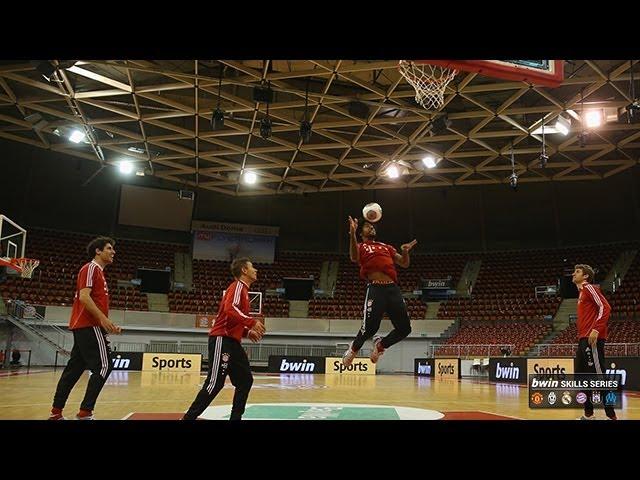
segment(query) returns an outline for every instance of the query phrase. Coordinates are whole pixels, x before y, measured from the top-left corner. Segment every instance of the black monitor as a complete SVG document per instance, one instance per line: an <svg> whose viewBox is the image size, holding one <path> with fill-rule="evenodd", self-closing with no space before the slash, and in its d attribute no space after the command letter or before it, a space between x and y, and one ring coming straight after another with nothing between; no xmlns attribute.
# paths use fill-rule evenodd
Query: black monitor
<svg viewBox="0 0 640 480"><path fill-rule="evenodd" d="M137 273L137 277L141 279L140 291L144 293L167 293L170 291L171 283L171 270L160 270L154 269L138 268Z"/></svg>
<svg viewBox="0 0 640 480"><path fill-rule="evenodd" d="M285 298L288 300L310 300L313 296L314 281L313 277L305 278L301 278L283 277L283 286L285 290Z"/></svg>
<svg viewBox="0 0 640 480"><path fill-rule="evenodd" d="M571 275L565 275L559 279L560 285L560 296L563 298L578 298L579 294L578 290L576 286L573 282Z"/></svg>

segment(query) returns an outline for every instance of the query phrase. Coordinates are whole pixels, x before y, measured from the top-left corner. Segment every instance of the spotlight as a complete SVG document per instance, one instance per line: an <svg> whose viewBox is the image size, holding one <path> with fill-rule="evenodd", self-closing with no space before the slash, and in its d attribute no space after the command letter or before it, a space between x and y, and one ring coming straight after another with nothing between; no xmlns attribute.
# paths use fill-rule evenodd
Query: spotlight
<svg viewBox="0 0 640 480"><path fill-rule="evenodd" d="M269 86L263 87L265 86L255 86L253 90L253 102L259 102L269 104L273 102L274 96L273 91Z"/></svg>
<svg viewBox="0 0 640 480"><path fill-rule="evenodd" d="M626 114L626 119L627 123L638 123L640 120L640 100L636 99L634 102L628 105L624 109L620 109L622 114Z"/></svg>
<svg viewBox="0 0 640 480"><path fill-rule="evenodd" d="M305 120L303 120L300 125L300 127L299 134L304 143L309 143L310 139L311 139L312 129L312 125L309 121Z"/></svg>
<svg viewBox="0 0 640 480"><path fill-rule="evenodd" d="M133 172L133 166L132 162L128 161L124 160L126 161L120 161L119 164L119 170L122 174L126 174L127 175Z"/></svg>
<svg viewBox="0 0 640 480"><path fill-rule="evenodd" d="M260 127L260 134L262 138L266 140L267 139L271 137L272 133L272 122L270 118L266 117L261 120Z"/></svg>
<svg viewBox="0 0 640 480"><path fill-rule="evenodd" d="M587 128L593 128L598 127L602 124L603 118L603 113L601 109L597 110L590 110L585 113L585 120Z"/></svg>
<svg viewBox="0 0 640 480"><path fill-rule="evenodd" d="M449 120L447 114L437 118L431 122L431 130L429 131L429 135L432 136L438 135L445 132L452 124L451 120Z"/></svg>
<svg viewBox="0 0 640 480"><path fill-rule="evenodd" d="M543 154L540 155L538 160L539 160L540 167L543 168L546 166L549 158L549 156L543 153Z"/></svg>
<svg viewBox="0 0 640 480"><path fill-rule="evenodd" d="M386 175L390 178L394 179L399 177L400 173L399 169L396 165L392 165L386 169Z"/></svg>
<svg viewBox="0 0 640 480"><path fill-rule="evenodd" d="M212 115L211 122L213 130L220 130L224 128L224 111L218 108L216 108L213 113Z"/></svg>
<svg viewBox="0 0 640 480"><path fill-rule="evenodd" d="M257 180L257 177L255 173L251 171L246 171L243 175L243 179L244 183L251 185L251 184L255 184Z"/></svg>
<svg viewBox="0 0 640 480"><path fill-rule="evenodd" d="M517 186L518 178L517 174L514 171L509 178L509 182L512 189L517 190Z"/></svg>
<svg viewBox="0 0 640 480"><path fill-rule="evenodd" d="M425 156L422 160L423 165L427 168L433 168L436 166L436 162L434 158L431 156Z"/></svg>
<svg viewBox="0 0 640 480"><path fill-rule="evenodd" d="M68 138L71 142L75 143L79 143L84 140L85 136L86 136L85 133L79 130L75 129L70 134Z"/></svg>

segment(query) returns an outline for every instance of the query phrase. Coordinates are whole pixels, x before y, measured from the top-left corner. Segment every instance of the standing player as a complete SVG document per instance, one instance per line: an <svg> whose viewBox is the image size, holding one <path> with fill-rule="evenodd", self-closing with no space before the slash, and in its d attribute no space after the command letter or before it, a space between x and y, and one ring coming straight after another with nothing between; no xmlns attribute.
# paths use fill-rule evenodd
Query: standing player
<svg viewBox="0 0 640 480"><path fill-rule="evenodd" d="M372 223L364 220L361 229L362 243L358 243L356 235L358 228L358 220L349 216L350 236L350 260L360 264L360 276L368 282L365 299L362 326L350 347L343 356L342 363L346 366L350 366L358 352L366 340L372 337L378 330L385 312L388 314L394 328L386 337L382 338L377 335L374 339L374 344L370 358L375 364L387 348L405 338L411 331L410 321L405 303L397 283L397 273L394 263L407 268L410 262L409 255L410 250L417 244L417 239L401 246L402 254L398 254L394 247L375 241L376 229Z"/></svg>
<svg viewBox="0 0 640 480"><path fill-rule="evenodd" d="M251 284L257 280L257 271L248 258L236 258L231 265L231 271L235 279L226 290L220 304L216 320L209 333L209 372L201 390L184 416L182 420L195 420L207 408L223 387L228 374L235 389L230 420L240 420L244 412L253 379L247 354L241 345L241 338L246 337L255 342L259 341L265 333L264 325L259 321L249 316L250 304L248 291Z"/></svg>
<svg viewBox="0 0 640 480"><path fill-rule="evenodd" d="M587 264L577 264L574 269L572 279L579 291L577 310L578 348L576 354L576 373L586 374L591 373L604 374L603 368L605 364L604 347L607 336L607 326L611 310L610 305L598 287L591 284L594 277L594 270ZM579 419L588 420L595 419L593 405L590 392L585 392L587 399L584 405L584 415ZM616 415L613 407L605 404L605 413L609 420L617 420Z"/></svg>
<svg viewBox="0 0 640 480"><path fill-rule="evenodd" d="M102 270L113 262L115 252L113 239L106 237L98 237L91 241L87 247L88 257L94 259L80 269L77 279L77 286L72 309L69 328L73 332L74 342L70 359L66 366L58 383L49 420L65 420L62 412L71 391L85 370L89 369L91 373L85 395L76 418L80 420L93 420L93 410L97 399L112 369L109 344L106 333L121 333L121 328L108 319L109 307L108 286Z"/></svg>

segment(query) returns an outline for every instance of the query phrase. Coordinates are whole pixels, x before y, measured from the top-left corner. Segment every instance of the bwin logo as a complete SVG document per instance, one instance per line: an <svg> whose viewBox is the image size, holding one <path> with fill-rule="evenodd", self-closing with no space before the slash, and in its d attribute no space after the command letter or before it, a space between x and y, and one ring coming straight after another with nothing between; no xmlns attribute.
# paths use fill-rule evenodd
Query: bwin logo
<svg viewBox="0 0 640 480"><path fill-rule="evenodd" d="M617 374L621 375L621 384L624 386L626 382L626 377L627 373L625 369L616 369L616 365L615 363L611 363L610 369L606 369L605 373L608 375L613 375Z"/></svg>
<svg viewBox="0 0 640 480"><path fill-rule="evenodd" d="M130 364L130 359L123 358L122 359L120 355L117 355L116 357L112 359L113 367L113 368L118 369L128 369Z"/></svg>
<svg viewBox="0 0 640 480"><path fill-rule="evenodd" d="M497 362L496 367L496 379L500 378L518 380L520 377L520 371L519 367L514 366L512 361L509 366L501 366L500 362Z"/></svg>
<svg viewBox="0 0 640 480"><path fill-rule="evenodd" d="M301 362L288 362L287 359L283 358L281 364L280 368L280 372L313 372L315 368L315 363L309 362L305 359Z"/></svg>
<svg viewBox="0 0 640 480"><path fill-rule="evenodd" d="M431 365L427 363L428 364L418 364L417 374L421 375L431 375Z"/></svg>

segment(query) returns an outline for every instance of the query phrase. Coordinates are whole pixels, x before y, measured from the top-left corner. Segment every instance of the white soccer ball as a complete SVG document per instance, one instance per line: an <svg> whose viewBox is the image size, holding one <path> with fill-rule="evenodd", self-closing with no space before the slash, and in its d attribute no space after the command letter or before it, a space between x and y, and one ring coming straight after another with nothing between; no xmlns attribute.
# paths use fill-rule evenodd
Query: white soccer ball
<svg viewBox="0 0 640 480"><path fill-rule="evenodd" d="M382 210L381 206L377 203L370 203L365 205L363 209L363 217L369 222L375 223L382 219Z"/></svg>

